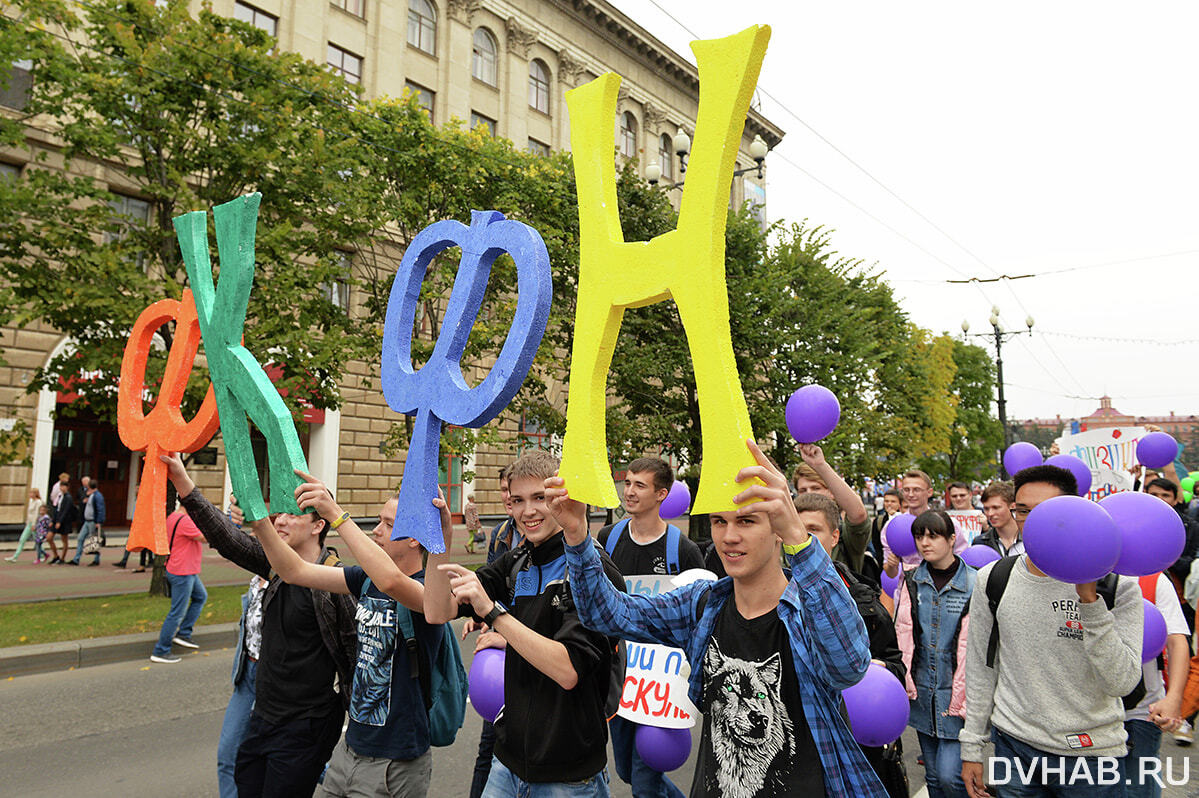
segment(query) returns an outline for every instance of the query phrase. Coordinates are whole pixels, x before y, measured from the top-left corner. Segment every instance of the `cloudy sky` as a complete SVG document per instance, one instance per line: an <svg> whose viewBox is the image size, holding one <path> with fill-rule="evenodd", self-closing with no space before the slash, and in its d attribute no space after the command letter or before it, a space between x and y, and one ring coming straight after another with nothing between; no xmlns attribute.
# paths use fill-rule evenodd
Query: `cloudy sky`
<svg viewBox="0 0 1199 798"><path fill-rule="evenodd" d="M1187 362L1199 342L1199 204L1199 106L1197 99L1199 4L1184 2L895 2L741 0L735 7L712 0L612 0L650 32L690 59L689 40L725 36L756 22L772 25L773 33L759 85L761 110L788 133L767 162L768 213L772 219L807 219L836 229L834 244L843 254L879 264L916 323L958 335L964 318L975 332L989 330L990 308L998 304L1004 328L1023 330L1026 315L1035 317L1035 329L1003 346L1009 418L1086 415L1106 392L1122 412L1147 415L1199 413L1199 372ZM945 280L1003 275L1046 275L1011 281L955 285Z"/></svg>

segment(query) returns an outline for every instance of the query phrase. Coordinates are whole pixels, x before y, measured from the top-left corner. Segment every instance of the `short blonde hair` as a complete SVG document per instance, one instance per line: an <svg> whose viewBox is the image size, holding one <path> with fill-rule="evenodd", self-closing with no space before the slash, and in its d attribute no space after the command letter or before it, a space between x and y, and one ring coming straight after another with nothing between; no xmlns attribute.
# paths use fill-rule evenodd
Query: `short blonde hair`
<svg viewBox="0 0 1199 798"><path fill-rule="evenodd" d="M827 489L828 485L818 474L814 469L805 462L801 462L797 466L793 474L792 483L797 486L800 479L805 479L817 482L823 487Z"/></svg>
<svg viewBox="0 0 1199 798"><path fill-rule="evenodd" d="M535 449L524 453L510 466L508 474L508 483L521 478L536 478L542 480L552 477L557 473L559 466L559 460L548 452L540 449Z"/></svg>

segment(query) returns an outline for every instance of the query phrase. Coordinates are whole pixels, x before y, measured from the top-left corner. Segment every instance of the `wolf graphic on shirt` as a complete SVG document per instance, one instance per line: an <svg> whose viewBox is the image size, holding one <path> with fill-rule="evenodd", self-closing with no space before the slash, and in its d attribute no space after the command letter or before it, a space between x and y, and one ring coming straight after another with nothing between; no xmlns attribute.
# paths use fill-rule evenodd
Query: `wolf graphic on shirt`
<svg viewBox="0 0 1199 798"><path fill-rule="evenodd" d="M714 775L716 784L706 784L708 792L731 798L749 798L777 793L779 770L789 765L796 753L793 737L793 725L782 699L782 656L777 652L761 663L724 655L714 639L705 656L705 677L710 697L709 721L712 752L718 766Z"/></svg>

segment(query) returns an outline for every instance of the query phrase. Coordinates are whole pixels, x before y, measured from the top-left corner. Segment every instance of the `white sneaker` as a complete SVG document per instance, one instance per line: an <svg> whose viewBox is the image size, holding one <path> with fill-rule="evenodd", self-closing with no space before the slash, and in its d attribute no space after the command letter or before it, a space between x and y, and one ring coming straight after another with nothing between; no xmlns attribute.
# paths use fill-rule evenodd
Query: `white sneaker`
<svg viewBox="0 0 1199 798"><path fill-rule="evenodd" d="M197 649L201 647L189 638L186 638L175 636L172 641L176 645L191 649Z"/></svg>
<svg viewBox="0 0 1199 798"><path fill-rule="evenodd" d="M1183 721L1182 725L1174 733L1174 739L1177 744L1182 747L1188 747L1193 744L1194 736L1193 728L1189 722Z"/></svg>
<svg viewBox="0 0 1199 798"><path fill-rule="evenodd" d="M170 654L163 656L153 654L149 657L151 662L163 664L173 664L181 661L181 657Z"/></svg>

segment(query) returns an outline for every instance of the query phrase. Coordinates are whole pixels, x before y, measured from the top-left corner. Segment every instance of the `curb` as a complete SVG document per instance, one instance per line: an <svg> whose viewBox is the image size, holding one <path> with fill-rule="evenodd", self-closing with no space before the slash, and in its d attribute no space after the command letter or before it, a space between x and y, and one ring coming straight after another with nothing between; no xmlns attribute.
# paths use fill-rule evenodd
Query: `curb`
<svg viewBox="0 0 1199 798"><path fill-rule="evenodd" d="M0 648L0 678L66 670L125 661L148 660L149 654L158 638L157 632L104 637L42 644ZM237 644L238 623L226 623L195 627L192 637L199 645L208 650L231 647Z"/></svg>

